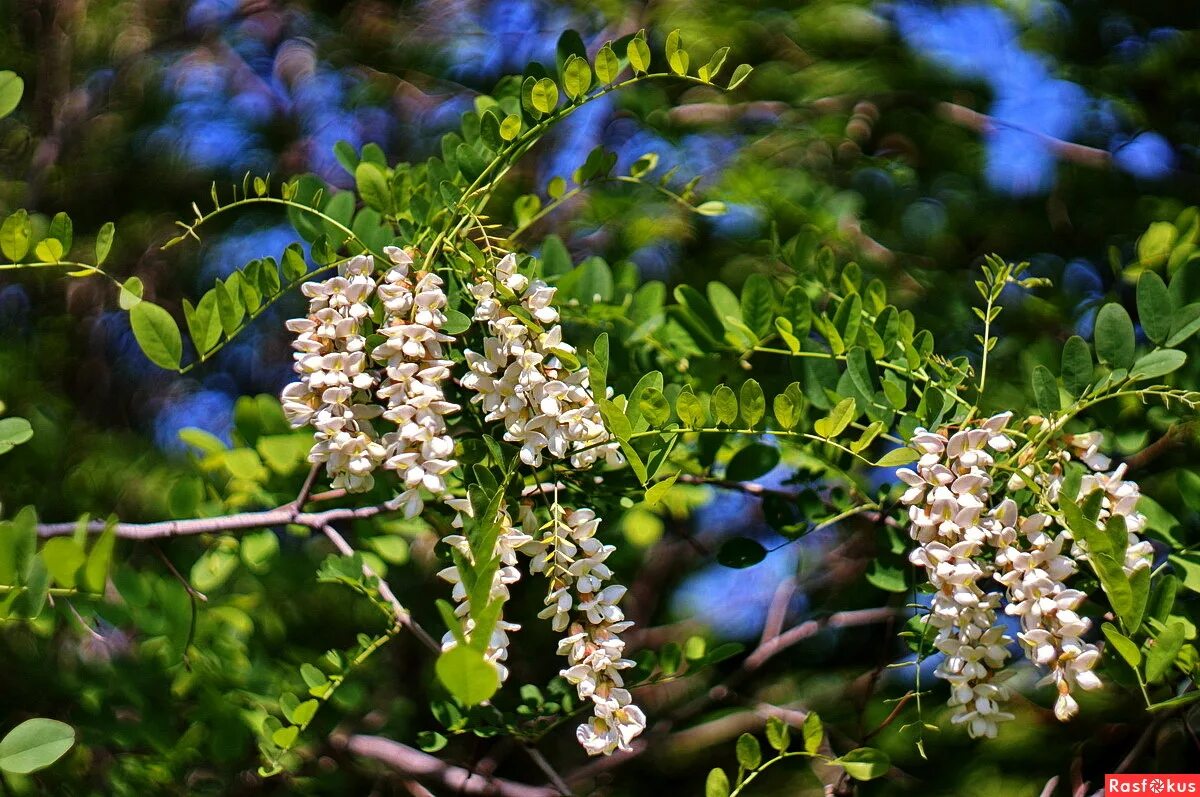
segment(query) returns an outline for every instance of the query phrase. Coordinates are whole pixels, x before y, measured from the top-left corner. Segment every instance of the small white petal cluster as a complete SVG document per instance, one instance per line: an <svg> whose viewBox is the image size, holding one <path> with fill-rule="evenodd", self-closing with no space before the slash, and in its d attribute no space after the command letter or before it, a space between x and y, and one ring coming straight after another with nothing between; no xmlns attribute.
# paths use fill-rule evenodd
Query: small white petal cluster
<svg viewBox="0 0 1200 797"><path fill-rule="evenodd" d="M395 470L401 476L405 488L395 501L407 517L414 517L423 510L422 488L435 496L442 496L448 489L444 477L458 465L453 458L454 443L447 430L446 417L459 411L460 406L446 400L442 386L450 377L451 361L446 358L443 345L455 339L440 331L446 321L445 310L447 299L441 278L434 272L410 272L412 261L409 255L395 246L384 249L393 263L378 286L378 294L386 313L378 332L386 339L372 351L372 359L384 366L384 374L377 392L377 397L388 402L381 416L399 428L383 437L388 457L382 462L384 469Z"/></svg>
<svg viewBox="0 0 1200 797"><path fill-rule="evenodd" d="M374 485L372 473L387 455L371 422L380 412L371 394L378 382L365 352L367 327L371 317L370 298L375 290L373 258L363 254L342 264L337 275L320 282L305 282L301 292L310 300L307 317L287 321L287 328L296 334L294 368L301 378L282 390L282 408L294 428L310 424L316 431L308 461L325 464L333 486L353 491L366 491Z"/></svg>
<svg viewBox="0 0 1200 797"><path fill-rule="evenodd" d="M521 576L517 556L518 550L532 541L532 537L514 525L507 511L501 508L498 519L500 530L492 553L500 559L500 565L494 574L489 599L505 602L509 599L509 587L519 581ZM505 621L501 613L490 631L490 637L484 657L496 665L501 681L507 680L509 672L504 663L508 659L509 633L518 631L521 625ZM452 585L452 598L456 602L455 615L465 619L464 627L465 637L469 640L475 631L475 620L470 617L471 605L458 566L449 566L437 574ZM470 501L465 498L450 498L446 503L457 512L453 524L455 528L463 528L465 517L474 517ZM443 542L451 546L468 562L475 564L469 541L462 534L451 534L443 538ZM442 641L443 652L458 645L453 633L447 632Z"/></svg>
<svg viewBox="0 0 1200 797"><path fill-rule="evenodd" d="M928 622L938 628L937 647L948 656L936 672L953 684L950 705L956 707L954 721L966 723L971 736L995 736L998 721L1012 718L998 707L1009 691L1000 682L1010 640L994 623L1001 594L986 592L978 582L990 578L1004 588L1005 613L1020 619L1019 641L1031 662L1050 671L1042 682L1054 684L1058 693L1054 710L1061 722L1070 719L1079 709L1072 690L1100 688L1101 682L1093 669L1100 659L1098 646L1083 640L1093 625L1077 611L1088 595L1067 585L1087 553L1053 515L1057 504L1102 489L1100 527L1113 515L1122 515L1130 532L1125 565L1127 572L1150 565L1152 547L1137 536L1146 520L1134 510L1140 493L1137 484L1123 479L1124 465L1111 472L1084 475L1079 495L1064 496L1062 463L1072 458L1068 450L1052 454L1048 474L1028 465L1001 486L991 476L996 457L1014 449L1013 440L1003 433L1012 413L1003 413L984 422L980 428L965 428L948 437L918 429L910 444L921 454L915 470L901 469L898 474L908 487L901 500L910 507L910 533L920 545L909 558L926 569L935 591ZM1111 460L1099 453L1100 436L1094 433L1066 439L1067 447L1093 469L1108 469ZM1013 497L1028 489L1029 479L1041 487L1048 505L1023 517Z"/></svg>
<svg viewBox="0 0 1200 797"><path fill-rule="evenodd" d="M1069 719L1079 710L1071 691L1076 687L1086 690L1098 689L1102 684L1092 669L1099 660L1101 654L1096 646L1082 640L1091 627L1091 621L1076 612L1086 597L1082 591L1068 588L1065 581L1079 570L1077 561L1062 550L1070 541L1070 535L1064 531L1054 532L1050 516L1037 512L1020 522L1021 539L1015 539L997 558L997 566L1005 569L996 579L1007 587L1007 613L1020 619L1022 630L1018 636L1029 659L1051 670L1045 681L1054 683L1058 692L1055 708L1056 717L1063 722Z"/></svg>
<svg viewBox="0 0 1200 797"><path fill-rule="evenodd" d="M1023 527L1028 544L1027 552L1014 551L1004 559L1011 570L999 579L1009 587L1009 613L1020 617L1022 624L1021 642L1032 660L1051 669L1046 681L1055 684L1059 695L1055 705L1055 716L1064 721L1078 713L1078 705L1071 693L1075 687L1091 691L1102 686L1093 669L1101 657L1096 645L1081 640L1093 625L1088 618L1079 616L1076 611L1087 595L1062 583L1079 569L1078 562L1088 559L1085 547L1066 530L1055 531L1051 517L1036 512ZM1063 495L1064 479L1061 464L1074 456L1094 471L1107 471L1112 461L1098 450L1103 441L1101 433L1093 432L1069 437L1048 477L1034 477L1043 487L1053 507L1100 490L1102 495L1097 525L1103 530L1112 516L1120 515L1125 522L1128 536L1124 564L1126 574L1151 566L1153 546L1137 535L1145 526L1145 517L1135 511L1141 488L1134 482L1123 478L1127 468L1123 463L1110 473L1094 472L1082 477L1078 495Z"/></svg>
<svg viewBox="0 0 1200 797"><path fill-rule="evenodd" d="M600 520L591 509L566 510L555 503L550 511L552 516L541 537L526 544L522 550L532 556L530 572L545 574L552 583L541 618L550 619L553 629L568 634L559 642L558 653L566 657L569 665L559 673L576 687L579 698L593 702L593 716L577 728L576 737L589 755L610 754L617 750L629 750L631 742L645 729L646 719L640 708L633 704L630 692L625 688L621 672L636 663L624 657L624 643L619 635L633 625L617 605L627 590L622 585L604 585L614 575L605 561L615 548L604 544L595 536Z"/></svg>
<svg viewBox="0 0 1200 797"><path fill-rule="evenodd" d="M950 437L918 429L911 443L921 454L916 470L902 469L897 473L909 487L901 499L909 508L910 534L918 543L909 560L925 569L935 590L926 622L936 629L934 644L945 656L935 673L951 684L952 722L965 725L971 737L995 737L999 723L1013 717L1001 707L1011 695L1000 674L1008 656L1007 645L1012 641L995 621L1001 595L986 591L981 583L993 574L993 565L980 555L986 550L999 548L1012 530L1004 526L1008 515L1016 512L1011 500L993 508L991 501L993 453L1011 450L1014 442L1002 432L1011 414L991 418L979 429L963 429Z"/></svg>
<svg viewBox="0 0 1200 797"><path fill-rule="evenodd" d="M298 335L293 345L299 381L289 384L282 393L283 410L294 428L310 424L316 431L308 461L325 464L333 487L358 492L372 489L376 468L395 470L405 485L395 504L410 518L423 511L422 489L438 497L446 492L445 475L455 467L453 439L448 435L445 417L461 409L446 399L441 385L450 377L450 364L441 347L453 339L439 331L445 322L446 297L439 277L432 273L410 273L411 257L394 246L384 250L393 263L380 282L375 279L373 257L361 254L342 264L337 275L320 282L306 282L301 290L310 300L307 317L288 321L287 328ZM374 294L383 305L384 323L376 330L370 301ZM386 340L367 355L367 335L378 331ZM398 429L381 434L376 427L380 416Z"/></svg>
<svg viewBox="0 0 1200 797"><path fill-rule="evenodd" d="M586 467L602 457L615 464L620 461L618 444L610 441L598 408L589 391L588 368L572 370L564 366L561 357L574 357L575 349L564 342L557 309L552 304L556 289L517 272L515 255L509 254L496 264L494 278L482 280L469 288L477 303L473 319L487 323L484 352L465 351L470 371L461 381L462 386L478 393L471 400L482 405L488 421L500 421L504 427L504 439L520 445L520 460L528 466L541 467L544 452L557 459L569 457L573 467ZM539 333L512 311L517 308L544 331Z"/></svg>

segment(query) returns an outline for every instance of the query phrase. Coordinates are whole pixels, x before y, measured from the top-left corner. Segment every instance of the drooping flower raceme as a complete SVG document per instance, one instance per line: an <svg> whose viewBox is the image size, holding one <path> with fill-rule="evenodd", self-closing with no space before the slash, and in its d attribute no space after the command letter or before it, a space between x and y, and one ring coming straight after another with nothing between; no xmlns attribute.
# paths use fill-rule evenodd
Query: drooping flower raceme
<svg viewBox="0 0 1200 797"><path fill-rule="evenodd" d="M1012 549L997 560L1008 569L999 579L1008 589L1008 613L1020 617L1023 630L1019 637L1030 659L1050 670L1044 682L1052 683L1058 691L1054 714L1061 720L1068 720L1079 710L1072 692L1075 686L1088 691L1102 686L1093 669L1100 659L1099 647L1082 639L1092 626L1091 620L1076 613L1087 596L1063 584L1087 559L1086 547L1067 530L1056 527L1050 515L1039 512L1027 519L1022 528L1026 544L1023 550ZM1145 517L1135 510L1141 491L1135 482L1123 479L1127 467L1123 464L1110 473L1094 472L1082 476L1078 493L1067 496L1063 465L1074 456L1094 471L1108 470L1112 461L1098 451L1103 437L1096 432L1068 437L1048 473L1035 476L1034 481L1044 487L1050 511L1069 501L1075 503L1099 490L1100 502L1096 525L1103 531L1114 514L1122 517L1128 533L1123 565L1127 575L1150 566L1153 554L1152 546L1137 535L1145 526ZM1010 490L1018 487L1016 478L1009 483Z"/></svg>
<svg viewBox="0 0 1200 797"><path fill-rule="evenodd" d="M481 404L486 420L501 422L505 440L520 445L520 462L538 469L546 458L567 459L574 468L586 468L602 458L615 465L621 462L619 445L611 440L590 390L588 368L570 368L567 363L575 358L575 349L564 342L553 300L556 289L518 273L513 254L499 260L491 277L480 280L470 290L477 303L473 319L486 325L483 352L465 351L470 372L460 381L464 388L477 392L472 401ZM560 674L576 687L579 697L593 702L593 717L577 729L577 739L591 756L625 750L645 728L646 718L624 686L621 672L635 664L625 657L620 633L631 626L618 605L626 588L606 583L613 575L605 561L614 549L595 537L600 521L591 509L566 510L555 501L539 537L521 548L532 557L530 572L544 574L551 583L540 618L549 619L554 630L568 633L558 647L570 664Z"/></svg>
<svg viewBox="0 0 1200 797"><path fill-rule="evenodd" d="M1012 642L995 619L1001 595L986 591L982 582L994 573L991 564L981 555L985 549L996 549L1010 534L1004 522L1012 507L991 505L993 453L1012 449L1013 441L1002 433L1009 416L998 416L987 421L983 428L962 430L949 437L919 429L911 442L921 455L915 470L901 469L898 474L908 486L901 500L909 506L910 534L918 543L909 560L925 569L934 591L926 622L937 630L933 645L945 655L935 674L951 683L952 722L964 724L972 737L995 737L999 723L1013 717L1001 707L1010 695L999 672L1008 658L1007 644Z"/></svg>
<svg viewBox="0 0 1200 797"><path fill-rule="evenodd" d="M307 317L287 321L287 328L298 335L293 344L295 369L301 378L282 390L282 409L294 428L310 424L315 430L309 461L324 464L334 487L356 492L368 490L375 484L372 473L388 454L371 422L381 414L371 393L377 384L377 375L371 371L365 347L371 311L369 300L375 289L373 259L365 254L343 263L336 275L321 282L305 282L301 292L310 299Z"/></svg>
<svg viewBox="0 0 1200 797"><path fill-rule="evenodd" d="M408 254L394 246L384 249L393 263L378 286L378 294L387 313L378 331L386 340L372 351L372 358L384 366L384 374L377 392L379 398L388 401L381 417L397 425L398 430L384 435L387 456L382 466L401 475L405 489L396 501L408 518L418 515L423 508L421 488L438 497L446 492L445 476L456 467L453 439L448 434L446 417L461 410L459 405L447 401L442 386L449 379L451 362L445 355L443 345L455 339L440 331L446 322L445 310L447 299L440 276L432 272L410 272L412 261Z"/></svg>
<svg viewBox="0 0 1200 797"><path fill-rule="evenodd" d="M646 718L625 687L621 672L636 663L624 657L624 643L619 634L632 626L618 605L627 589L615 584L604 585L614 575L605 561L615 548L602 543L595 535L601 521L590 508L568 510L555 502L541 536L525 545L523 551L532 556L530 571L545 574L552 584L539 618L549 619L554 630L567 633L559 643L558 654L566 657L569 665L559 673L576 687L579 698L593 701L593 716L577 728L577 739L590 756L630 749L630 742L645 730Z"/></svg>
<svg viewBox="0 0 1200 797"><path fill-rule="evenodd" d="M295 369L301 378L283 389L283 410L293 426L312 425L316 431L309 461L325 464L333 487L355 492L372 489L375 470L380 467L398 472L405 488L394 501L411 518L423 509L422 491L439 497L446 492L445 476L456 466L453 441L448 432L445 418L461 409L445 398L442 385L450 378L450 364L442 347L454 339L440 331L445 322L446 297L437 274L410 271L412 259L398 247L386 247L392 265L378 282L374 275L374 259L368 255L355 256L340 267L338 274L321 282L306 282L301 289L310 300L307 317L288 321L288 329L296 333ZM370 301L374 295L383 304L383 324L376 329ZM367 353L367 335L378 332L385 340ZM381 417L397 429L380 433Z"/></svg>
<svg viewBox="0 0 1200 797"><path fill-rule="evenodd" d="M1123 479L1124 465L1111 473L1083 475L1078 495L1064 495L1063 465L1073 452L1092 469L1108 469L1110 460L1098 452L1098 434L1067 436L1064 449L1048 454L1045 468L1027 465L1002 483L992 477L996 457L1014 449L1013 441L1002 433L1012 414L993 416L978 429L964 428L949 436L918 430L910 443L921 454L915 470L903 469L897 473L908 486L901 500L910 506L910 532L919 545L909 558L926 569L935 592L927 622L939 630L934 644L948 656L936 672L951 682L955 722L966 722L971 736L994 736L997 722L1012 717L998 708L1009 691L1000 683L1010 641L994 623L1001 595L987 592L979 583L988 578L1004 588L1005 612L1021 621L1020 642L1029 660L1049 671L1043 682L1056 686L1055 715L1065 722L1079 710L1072 691L1097 689L1102 684L1093 669L1100 659L1100 648L1084 639L1093 625L1077 611L1088 596L1066 584L1078 571L1087 552L1058 519L1060 505L1102 490L1098 523L1102 529L1112 515L1122 515L1129 535L1125 561L1126 572L1149 566L1152 549L1136 535L1146 522L1135 510L1139 492L1136 484ZM1039 488L1036 496L1029 488L1030 480ZM1033 510L1022 515L1021 504Z"/></svg>
<svg viewBox="0 0 1200 797"><path fill-rule="evenodd" d="M539 468L546 453L557 459L569 458L572 465L583 469L602 457L615 464L620 462L619 446L610 439L590 390L588 368L569 369L563 360L574 359L575 348L564 342L558 312L552 304L556 289L517 272L515 255L509 254L497 263L493 276L479 281L469 289L477 303L473 319L486 324L483 352L465 351L470 371L460 383L477 394L471 400L482 405L488 421L499 421L504 427L504 439L519 445L521 462Z"/></svg>

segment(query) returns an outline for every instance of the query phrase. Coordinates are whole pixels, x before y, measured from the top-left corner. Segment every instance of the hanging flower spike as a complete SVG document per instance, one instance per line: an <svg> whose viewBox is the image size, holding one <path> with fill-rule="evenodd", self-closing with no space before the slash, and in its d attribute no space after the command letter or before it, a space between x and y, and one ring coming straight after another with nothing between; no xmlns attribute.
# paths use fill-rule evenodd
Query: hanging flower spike
<svg viewBox="0 0 1200 797"><path fill-rule="evenodd" d="M624 643L619 635L632 626L618 605L627 588L606 582L614 575L605 561L615 548L600 542L595 535L601 521L591 509L566 510L556 502L551 506L551 519L540 538L525 545L522 550L531 556L531 572L546 574L552 585L539 618L550 619L553 630L568 632L557 648L569 663L559 674L576 687L579 698L592 700L593 716L577 728L577 739L589 755L607 755L619 750L629 750L631 741L644 731L647 719L626 688L620 672L636 665L624 656Z"/></svg>
<svg viewBox="0 0 1200 797"><path fill-rule="evenodd" d="M381 416L398 427L397 431L386 433L381 441L386 451L383 468L397 472L403 480L404 490L394 501L407 517L414 517L423 511L422 489L438 497L446 493L445 475L456 467L453 439L448 434L446 417L460 411L459 405L446 400L442 385L450 378L451 361L445 357L443 345L455 339L440 331L446 322L445 309L448 301L437 273L419 271L410 273L412 258L400 248L386 247L384 251L393 262L377 289L385 311L384 321L378 332L387 339L371 352L371 357L385 368L376 396L388 403Z"/></svg>
<svg viewBox="0 0 1200 797"><path fill-rule="evenodd" d="M1091 621L1075 612L1087 596L1061 582L1080 568L1077 562L1087 560L1087 551L1065 528L1054 534L1049 528L1053 519L1040 513L1030 518L1023 530L1030 546L1030 555L1012 557L1011 572L1002 577L1009 586L1010 614L1020 615L1024 631L1020 637L1032 660L1051 669L1042 683L1053 683L1058 691L1054 715L1063 722L1077 714L1079 705L1071 694L1074 688L1093 690L1103 685L1093 669L1100 661L1099 647L1081 640L1092 627ZM1154 548L1137 534L1145 527L1145 517L1135 511L1141 488L1135 482L1123 479L1127 468L1123 463L1110 473L1096 472L1083 476L1078 495L1063 495L1064 473L1059 464L1043 482L1052 508L1064 501L1077 501L1099 489L1102 495L1097 524L1102 531L1111 517L1121 515L1126 525L1127 546L1123 565L1126 575L1151 566ZM1112 465L1109 457L1099 452L1104 438L1098 431L1065 438L1067 448L1057 455L1061 463L1076 457L1094 471L1104 471Z"/></svg>
<svg viewBox="0 0 1200 797"><path fill-rule="evenodd" d="M377 383L364 351L371 310L368 302L375 288L373 259L362 254L341 265L336 275L323 281L303 283L302 292L310 300L307 316L287 321L287 328L298 335L293 343L295 368L301 379L286 386L281 394L283 411L294 429L309 424L315 429L314 444L307 459L314 464L324 463L333 487L355 492L370 490L374 483L373 472L388 454L371 423L381 412L371 401L371 391Z"/></svg>
<svg viewBox="0 0 1200 797"><path fill-rule="evenodd" d="M574 467L586 468L602 457L612 465L622 462L618 444L611 442L590 392L587 368L568 369L560 358L574 356L575 349L563 341L558 311L552 305L556 289L538 280L531 281L516 270L516 257L510 253L497 263L491 279L484 279L469 288L477 303L473 319L487 324L483 352L465 351L470 372L461 379L462 386L477 393L471 400L482 405L486 420L502 423L505 440L520 445L520 460L529 467L541 467L545 453L556 459L568 458ZM519 307L543 330L538 332L510 310Z"/></svg>
<svg viewBox="0 0 1200 797"><path fill-rule="evenodd" d="M1103 438L1097 433L1065 437L1066 448L1048 453L1049 469L1031 463L1013 475L1003 487L995 486L987 470L995 464L993 454L1013 450L1013 441L1002 433L1012 413L1005 413L985 421L981 429L963 429L949 438L918 429L910 444L921 454L916 470L902 469L897 473L908 487L900 500L910 506L911 535L920 543L909 559L926 569L936 590L928 622L940 629L935 644L947 657L936 673L953 684L950 705L960 707L953 720L967 723L970 735L995 736L995 720L1011 718L998 710L998 702L1009 694L1006 687L996 685L995 670L1004 665L1006 638L994 624L999 595L983 593L977 582L989 576L1005 588L1005 612L1020 619L1019 639L1028 659L1049 672L1040 683L1056 686L1055 717L1066 722L1079 711L1073 691L1098 689L1102 684L1094 669L1100 659L1100 648L1084 640L1093 624L1077 612L1088 595L1067 585L1088 553L1053 517L1058 504L1101 490L1102 496L1097 524L1103 529L1111 516L1122 515L1128 532L1125 573L1150 566L1153 550L1137 534L1145 525L1145 518L1134 510L1141 493L1136 483L1124 479L1124 464L1111 472L1084 475L1078 495L1063 495L1064 464L1075 456L1097 472L1112 464L1099 450ZM1030 489L1030 482L1040 487L1043 510L1021 517L1017 502L1003 494L1017 495ZM995 553L991 560L979 556L986 546Z"/></svg>
<svg viewBox="0 0 1200 797"><path fill-rule="evenodd" d="M935 590L926 622L937 630L933 645L946 656L934 673L951 684L952 722L965 725L970 737L996 737L999 723L1014 718L1001 707L1011 696L1001 671L1009 655L1006 647L1012 640L996 622L1000 595L985 591L980 583L993 574L992 565L980 555L985 547L995 549L1012 536L1003 523L1010 511L1009 502L995 508L991 507L993 480L988 469L995 465L992 453L1010 450L1014 444L1002 432L1012 413L992 417L977 429L963 429L948 437L918 428L909 443L921 455L914 470L901 468L897 473L908 487L901 499L909 507L910 536L919 543L909 560L925 569Z"/></svg>

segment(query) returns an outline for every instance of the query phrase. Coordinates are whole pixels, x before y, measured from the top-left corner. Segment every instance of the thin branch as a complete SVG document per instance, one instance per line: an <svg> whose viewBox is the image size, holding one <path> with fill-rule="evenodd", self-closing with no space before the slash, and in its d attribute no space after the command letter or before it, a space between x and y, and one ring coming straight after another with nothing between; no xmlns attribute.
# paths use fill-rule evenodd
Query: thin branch
<svg viewBox="0 0 1200 797"><path fill-rule="evenodd" d="M112 527L119 538L138 540L158 539L209 533L230 532L285 525L292 523L318 529L327 524L349 520L369 518L391 510L387 503L359 508L338 508L315 513L296 512L290 503L276 509L206 518L139 523L119 523ZM37 533L42 537L66 536L74 533L77 527L75 522L38 524ZM102 534L109 526L104 520L90 521L84 529L90 534Z"/></svg>
<svg viewBox="0 0 1200 797"><path fill-rule="evenodd" d="M486 797L561 797L555 788L526 784L490 776L481 776L465 768L452 765L418 750L382 737L367 735L354 735L348 737L336 736L331 738L331 744L352 754L375 760L404 775L422 779L439 786L447 793L462 795L480 795Z"/></svg>
<svg viewBox="0 0 1200 797"><path fill-rule="evenodd" d="M889 620L901 615L900 610L890 607L875 608L840 612L831 615L825 618L812 619L792 628L765 642L753 651L744 661L743 668L749 672L761 667L773 656L794 645L815 635L828 628L845 628L872 624Z"/></svg>
<svg viewBox="0 0 1200 797"><path fill-rule="evenodd" d="M1195 425L1194 421L1173 426L1157 440L1124 460L1128 470L1133 471L1143 468L1162 456L1173 450L1185 442L1187 435Z"/></svg>
<svg viewBox="0 0 1200 797"><path fill-rule="evenodd" d="M376 579L380 596L392 606L397 622L411 632L428 648L436 654L441 652L441 648L427 632L412 618L411 614L398 599L385 580L381 577L368 565L364 563L361 568L365 577ZM349 557L354 555L355 551L338 531L326 523L320 529L342 555Z"/></svg>
<svg viewBox="0 0 1200 797"><path fill-rule="evenodd" d="M964 106L948 102L937 102L934 107L935 113L944 120L981 134L987 134L1001 128L1013 129L1030 135L1040 140L1061 159L1093 168L1106 169L1112 165L1112 155L1108 151L1070 142L1050 136L1028 128L978 112Z"/></svg>
<svg viewBox="0 0 1200 797"><path fill-rule="evenodd" d="M941 119L979 134L986 134L1005 128L1026 133L1042 142L1061 159L1093 168L1108 169L1112 164L1112 154L1106 150L1095 148L1056 138L1024 126L979 112L962 105L945 101L931 101L925 96L908 92L869 96L843 95L821 98L805 103L804 107L817 113L838 113L850 111L862 100L881 105L914 104L929 108Z"/></svg>
<svg viewBox="0 0 1200 797"><path fill-rule="evenodd" d="M208 598L205 594L195 589L188 580L183 576L159 547L155 545L153 549L171 573L181 584L192 598L201 602L207 602Z"/></svg>
<svg viewBox="0 0 1200 797"><path fill-rule="evenodd" d="M780 582L773 595L766 617L759 645L761 646L781 633L788 612L788 608L796 591L796 582L794 578L787 578Z"/></svg>
<svg viewBox="0 0 1200 797"><path fill-rule="evenodd" d="M1161 718L1146 726L1134 745L1112 773L1117 774L1129 771L1141 756L1145 753L1161 723Z"/></svg>
<svg viewBox="0 0 1200 797"><path fill-rule="evenodd" d="M555 789L564 797L570 797L574 794L568 785L540 751L533 744L527 744L524 747L529 756L540 769L544 772Z"/></svg>
<svg viewBox="0 0 1200 797"><path fill-rule="evenodd" d="M302 510L304 505L308 500L321 466L320 463L314 463L307 476L296 498L293 503L294 509L297 514Z"/></svg>

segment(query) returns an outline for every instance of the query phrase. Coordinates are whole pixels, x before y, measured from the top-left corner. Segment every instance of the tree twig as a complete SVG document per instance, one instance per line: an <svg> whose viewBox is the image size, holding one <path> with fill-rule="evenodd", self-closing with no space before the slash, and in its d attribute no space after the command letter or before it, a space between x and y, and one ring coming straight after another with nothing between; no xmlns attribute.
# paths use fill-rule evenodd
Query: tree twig
<svg viewBox="0 0 1200 797"><path fill-rule="evenodd" d="M823 618L809 620L765 641L748 656L743 663L743 669L750 671L757 669L767 662L770 658L789 647L814 636L821 631L830 628L842 628L866 625L887 621L900 615L900 610L890 607L874 608L839 612Z"/></svg>
<svg viewBox="0 0 1200 797"><path fill-rule="evenodd" d="M480 795L488 797L561 797L555 788L531 785L491 776L481 776L465 768L451 765L431 755L383 737L367 735L335 736L330 739L333 746L358 756L375 760L404 775L425 780L440 786L448 793L463 795Z"/></svg>
<svg viewBox="0 0 1200 797"><path fill-rule="evenodd" d="M362 567L363 576L376 579L380 596L392 606L397 622L411 632L428 648L435 653L440 653L441 649L434 639L412 618L411 614L398 599L385 580L381 577L365 562ZM340 533L329 524L325 524L320 529L339 552L345 556L353 556L355 551Z"/></svg>
<svg viewBox="0 0 1200 797"><path fill-rule="evenodd" d="M118 523L111 527L118 538L137 540L150 540L209 533L231 532L285 525L292 523L318 529L327 524L348 520L369 518L392 510L385 504L356 508L337 508L314 513L296 512L290 503L272 510L241 513L210 518L201 518L140 523ZM39 524L37 528L38 535L42 537L63 536L73 534L79 524L68 522ZM104 520L90 521L85 527L86 533L101 534L110 526Z"/></svg>
<svg viewBox="0 0 1200 797"><path fill-rule="evenodd" d="M570 788L537 747L531 744L526 744L524 747L529 756L540 769L546 774L550 782L559 793L565 797L570 797L574 794Z"/></svg>
<svg viewBox="0 0 1200 797"><path fill-rule="evenodd" d="M315 463L310 470L296 498L293 503L295 513L299 514L308 499L320 469L320 463Z"/></svg>

